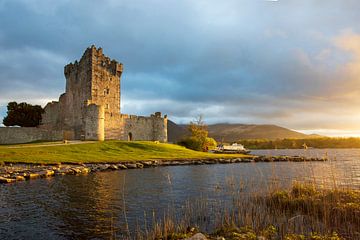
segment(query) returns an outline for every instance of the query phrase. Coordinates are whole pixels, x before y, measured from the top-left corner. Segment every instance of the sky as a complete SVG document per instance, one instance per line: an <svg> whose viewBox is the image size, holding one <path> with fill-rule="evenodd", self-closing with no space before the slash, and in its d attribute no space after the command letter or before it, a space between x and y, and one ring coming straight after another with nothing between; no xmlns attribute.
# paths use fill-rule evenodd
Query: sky
<svg viewBox="0 0 360 240"><path fill-rule="evenodd" d="M201 114L208 124L218 123L274 124L308 133L317 133L330 136L360 136L360 24L360 0L280 0L276 1L254 0L232 0L222 1L200 0L13 0L0 0L0 120L6 115L7 102L14 101L45 105L48 101L57 100L66 87L63 66L80 58L85 49L93 44L103 49L104 54L125 64L121 82L121 112L142 115L148 115L159 110L178 123L187 123Z"/></svg>

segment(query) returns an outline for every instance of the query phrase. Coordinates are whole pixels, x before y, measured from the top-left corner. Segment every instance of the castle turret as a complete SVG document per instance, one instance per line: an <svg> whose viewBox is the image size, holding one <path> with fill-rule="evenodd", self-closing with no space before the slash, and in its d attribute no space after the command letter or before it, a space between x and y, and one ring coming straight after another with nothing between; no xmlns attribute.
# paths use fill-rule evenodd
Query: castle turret
<svg viewBox="0 0 360 240"><path fill-rule="evenodd" d="M95 105L96 104L91 104L87 106L85 118L85 140L93 140L104 141L105 137L104 127L105 113L104 108L103 106Z"/></svg>

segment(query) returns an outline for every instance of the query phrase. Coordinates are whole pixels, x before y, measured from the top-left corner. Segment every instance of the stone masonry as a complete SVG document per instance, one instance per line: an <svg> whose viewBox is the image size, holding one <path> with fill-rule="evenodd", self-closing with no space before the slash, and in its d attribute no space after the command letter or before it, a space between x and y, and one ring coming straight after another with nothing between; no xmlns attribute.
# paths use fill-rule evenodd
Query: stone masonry
<svg viewBox="0 0 360 240"><path fill-rule="evenodd" d="M123 65L107 57L103 54L102 49L92 46L86 49L80 61L76 61L65 66L64 71L66 79L66 92L60 96L59 101L54 101L47 104L45 108L45 113L40 128L52 131L62 131L64 139L71 140L75 139L88 140L107 140L111 139L124 140L146 140L167 142L167 116L162 117L160 111L148 117L121 114L120 109L120 80L123 70Z"/></svg>

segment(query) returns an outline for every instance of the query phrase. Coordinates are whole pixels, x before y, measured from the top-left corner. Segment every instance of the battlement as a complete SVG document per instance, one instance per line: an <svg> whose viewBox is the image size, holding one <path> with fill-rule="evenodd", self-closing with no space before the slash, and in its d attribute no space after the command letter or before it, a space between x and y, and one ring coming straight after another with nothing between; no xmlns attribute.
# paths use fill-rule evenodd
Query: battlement
<svg viewBox="0 0 360 240"><path fill-rule="evenodd" d="M123 70L123 64L104 55L102 48L97 48L93 45L87 48L80 59L68 64L64 68L64 72L66 79L66 92L61 95L58 102L52 102L46 105L42 128L60 130L67 132L66 139L84 139L99 140L110 139L133 140L148 140L167 141L167 116L162 116L161 112L156 112L148 117L123 114L121 114L120 107L120 100L121 92L120 87L121 77Z"/></svg>
<svg viewBox="0 0 360 240"><path fill-rule="evenodd" d="M64 73L66 77L70 75L71 72L77 71L79 70L79 66L84 64L89 66L89 68L98 67L105 69L114 76L120 77L123 71L123 64L115 60L116 59L111 59L103 54L103 51L101 47L97 48L93 45L92 46L87 48L81 58L79 62L77 60L73 63L71 63L67 64L64 68Z"/></svg>

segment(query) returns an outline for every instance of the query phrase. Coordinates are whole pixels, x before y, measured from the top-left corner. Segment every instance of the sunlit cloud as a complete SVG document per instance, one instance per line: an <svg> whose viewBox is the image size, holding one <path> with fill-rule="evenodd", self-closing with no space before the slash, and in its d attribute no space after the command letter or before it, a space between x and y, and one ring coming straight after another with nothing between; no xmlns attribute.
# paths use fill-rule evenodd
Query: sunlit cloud
<svg viewBox="0 0 360 240"><path fill-rule="evenodd" d="M350 134L360 128L360 31L359 0L350 0L345 4L336 0L330 0L325 3L317 1L278 1L274 3L266 1L181 1L106 0L101 3L89 1L0 0L0 119L4 114L4 108L9 101L24 101L45 106L46 101L55 100L64 92L65 80L63 73L64 65L80 58L85 48L92 44L103 47L105 54L124 63L122 82L122 112L132 114L147 115L159 110L179 123L185 123L202 113L208 123L226 122L235 123L258 123L275 124L304 131L333 132L339 130Z"/></svg>

